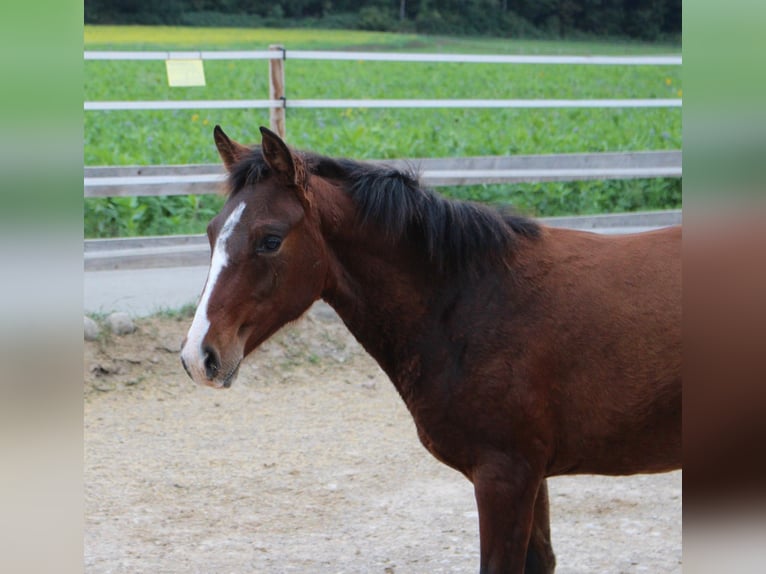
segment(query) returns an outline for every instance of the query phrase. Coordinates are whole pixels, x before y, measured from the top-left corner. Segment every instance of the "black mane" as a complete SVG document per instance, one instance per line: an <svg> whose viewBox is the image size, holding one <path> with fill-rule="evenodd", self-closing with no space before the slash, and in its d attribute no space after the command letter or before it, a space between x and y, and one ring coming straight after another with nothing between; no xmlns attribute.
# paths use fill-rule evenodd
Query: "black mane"
<svg viewBox="0 0 766 574"><path fill-rule="evenodd" d="M254 147L246 157L240 158L230 171L227 182L228 188L228 195L234 195L239 191L254 185L263 180L269 175L270 169L264 158L260 147Z"/></svg>
<svg viewBox="0 0 766 574"><path fill-rule="evenodd" d="M481 204L447 199L430 189L421 186L415 173L388 166L345 159L334 159L310 153L293 152L298 154L312 174L340 182L357 206L360 225L377 225L389 240L396 241L405 240L422 246L429 261L442 270L465 268L481 261L501 259L512 249L519 237L534 238L539 236L540 227L534 220ZM257 147L233 168L229 178L229 186L232 193L261 181L269 174L269 168L262 156L261 149Z"/></svg>

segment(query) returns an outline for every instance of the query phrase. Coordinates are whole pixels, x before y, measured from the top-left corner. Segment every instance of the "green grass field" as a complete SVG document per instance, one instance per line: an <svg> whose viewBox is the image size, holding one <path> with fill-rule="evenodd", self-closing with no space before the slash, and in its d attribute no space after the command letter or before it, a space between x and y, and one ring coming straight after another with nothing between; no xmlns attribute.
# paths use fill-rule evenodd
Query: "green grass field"
<svg viewBox="0 0 766 574"><path fill-rule="evenodd" d="M335 30L295 28L288 29L196 28L133 26L98 26L86 25L84 29L84 47L89 50L242 49L262 49L271 44L281 44L296 49L429 52L457 53L618 55L641 54L674 54L680 52L680 45L633 42L554 41L432 36L351 30Z"/></svg>
<svg viewBox="0 0 766 574"><path fill-rule="evenodd" d="M363 158L401 158L675 149L681 149L681 109L477 110L287 109L287 137L290 145L330 155ZM671 98L682 96L681 67L629 66L557 66L301 61L286 61L286 94L294 98ZM85 26L85 48L130 50L263 49L276 42L295 49L370 50L469 53L579 54L678 54L679 46L452 38L329 30L255 30ZM193 110L162 112L86 112L85 117L85 165L112 165L206 163L218 161L211 135L213 124L221 124L232 137L246 143L257 142L259 125L268 125L268 110ZM205 61L206 88L168 88L163 62L89 62L85 62L85 100L267 99L268 93L266 61ZM464 198L510 203L535 216L676 207L680 204L680 180L635 180L627 181L481 186L442 189L445 193ZM220 197L194 198L122 198L86 200L86 236L199 232L220 204Z"/></svg>

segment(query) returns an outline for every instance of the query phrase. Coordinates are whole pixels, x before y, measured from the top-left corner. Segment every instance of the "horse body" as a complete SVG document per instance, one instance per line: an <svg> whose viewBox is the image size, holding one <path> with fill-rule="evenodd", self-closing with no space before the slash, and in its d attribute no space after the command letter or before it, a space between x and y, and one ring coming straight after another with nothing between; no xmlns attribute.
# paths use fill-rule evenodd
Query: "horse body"
<svg viewBox="0 0 766 574"><path fill-rule="evenodd" d="M610 237L584 232L544 228L541 235L516 246L512 264L502 262L453 284L429 277L429 270L414 256L389 247L376 254L364 250L370 242L362 237L344 237L336 241L328 234L328 243L338 266L322 297L335 308L353 334L389 375L414 417L423 443L436 457L469 476L476 462L477 440L504 450L534 444L535 456L543 459L545 475L580 473L621 474L669 470L680 465L680 228L673 228L640 235ZM318 204L338 205L339 201L323 197Z"/></svg>
<svg viewBox="0 0 766 574"><path fill-rule="evenodd" d="M403 174L366 171L359 164L296 155L265 129L258 174L253 176L254 165L245 166L259 193L243 191L243 161L255 162L252 151L215 132L219 151L232 175L232 192L226 206L209 230L214 249L227 249L217 280L225 283L226 290L208 284L181 359L193 378L209 385L229 386L241 359L282 325L302 314L318 297L326 300L393 382L414 419L421 442L438 459L463 473L474 485L479 513L482 572L553 572L555 562L550 543L546 476L576 473L623 474L664 471L680 467L681 438L680 331L680 228L619 237L543 227L523 218L505 217L483 208L450 203L417 189ZM281 241L276 251L270 251L268 241L275 236ZM226 231L238 225L244 230L237 235Z"/></svg>

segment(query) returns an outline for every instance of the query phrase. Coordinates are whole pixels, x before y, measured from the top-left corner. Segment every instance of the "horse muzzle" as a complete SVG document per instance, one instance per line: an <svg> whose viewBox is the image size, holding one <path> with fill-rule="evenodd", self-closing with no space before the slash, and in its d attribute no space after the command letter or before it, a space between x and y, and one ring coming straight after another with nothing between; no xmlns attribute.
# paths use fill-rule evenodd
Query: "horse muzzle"
<svg viewBox="0 0 766 574"><path fill-rule="evenodd" d="M221 355L212 347L207 345L199 349L191 349L185 342L180 357L182 366L191 379L198 384L215 388L229 388L236 378L238 374L241 361L241 357L235 360L222 360Z"/></svg>

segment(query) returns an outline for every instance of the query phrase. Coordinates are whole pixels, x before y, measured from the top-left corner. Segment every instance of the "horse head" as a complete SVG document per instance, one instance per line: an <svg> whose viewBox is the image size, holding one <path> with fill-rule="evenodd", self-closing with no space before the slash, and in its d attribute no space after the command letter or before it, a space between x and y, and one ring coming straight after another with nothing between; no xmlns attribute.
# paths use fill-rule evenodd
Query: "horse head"
<svg viewBox="0 0 766 574"><path fill-rule="evenodd" d="M217 388L229 387L236 377L242 359L287 322L297 319L321 294L326 280L328 265L317 214L313 208L308 172L300 154L292 152L277 135L262 127L262 144L249 148L233 141L216 125L214 140L229 177L226 203L208 225L207 232L212 254L209 272L193 321L182 347L181 361L188 374L195 382Z"/></svg>

